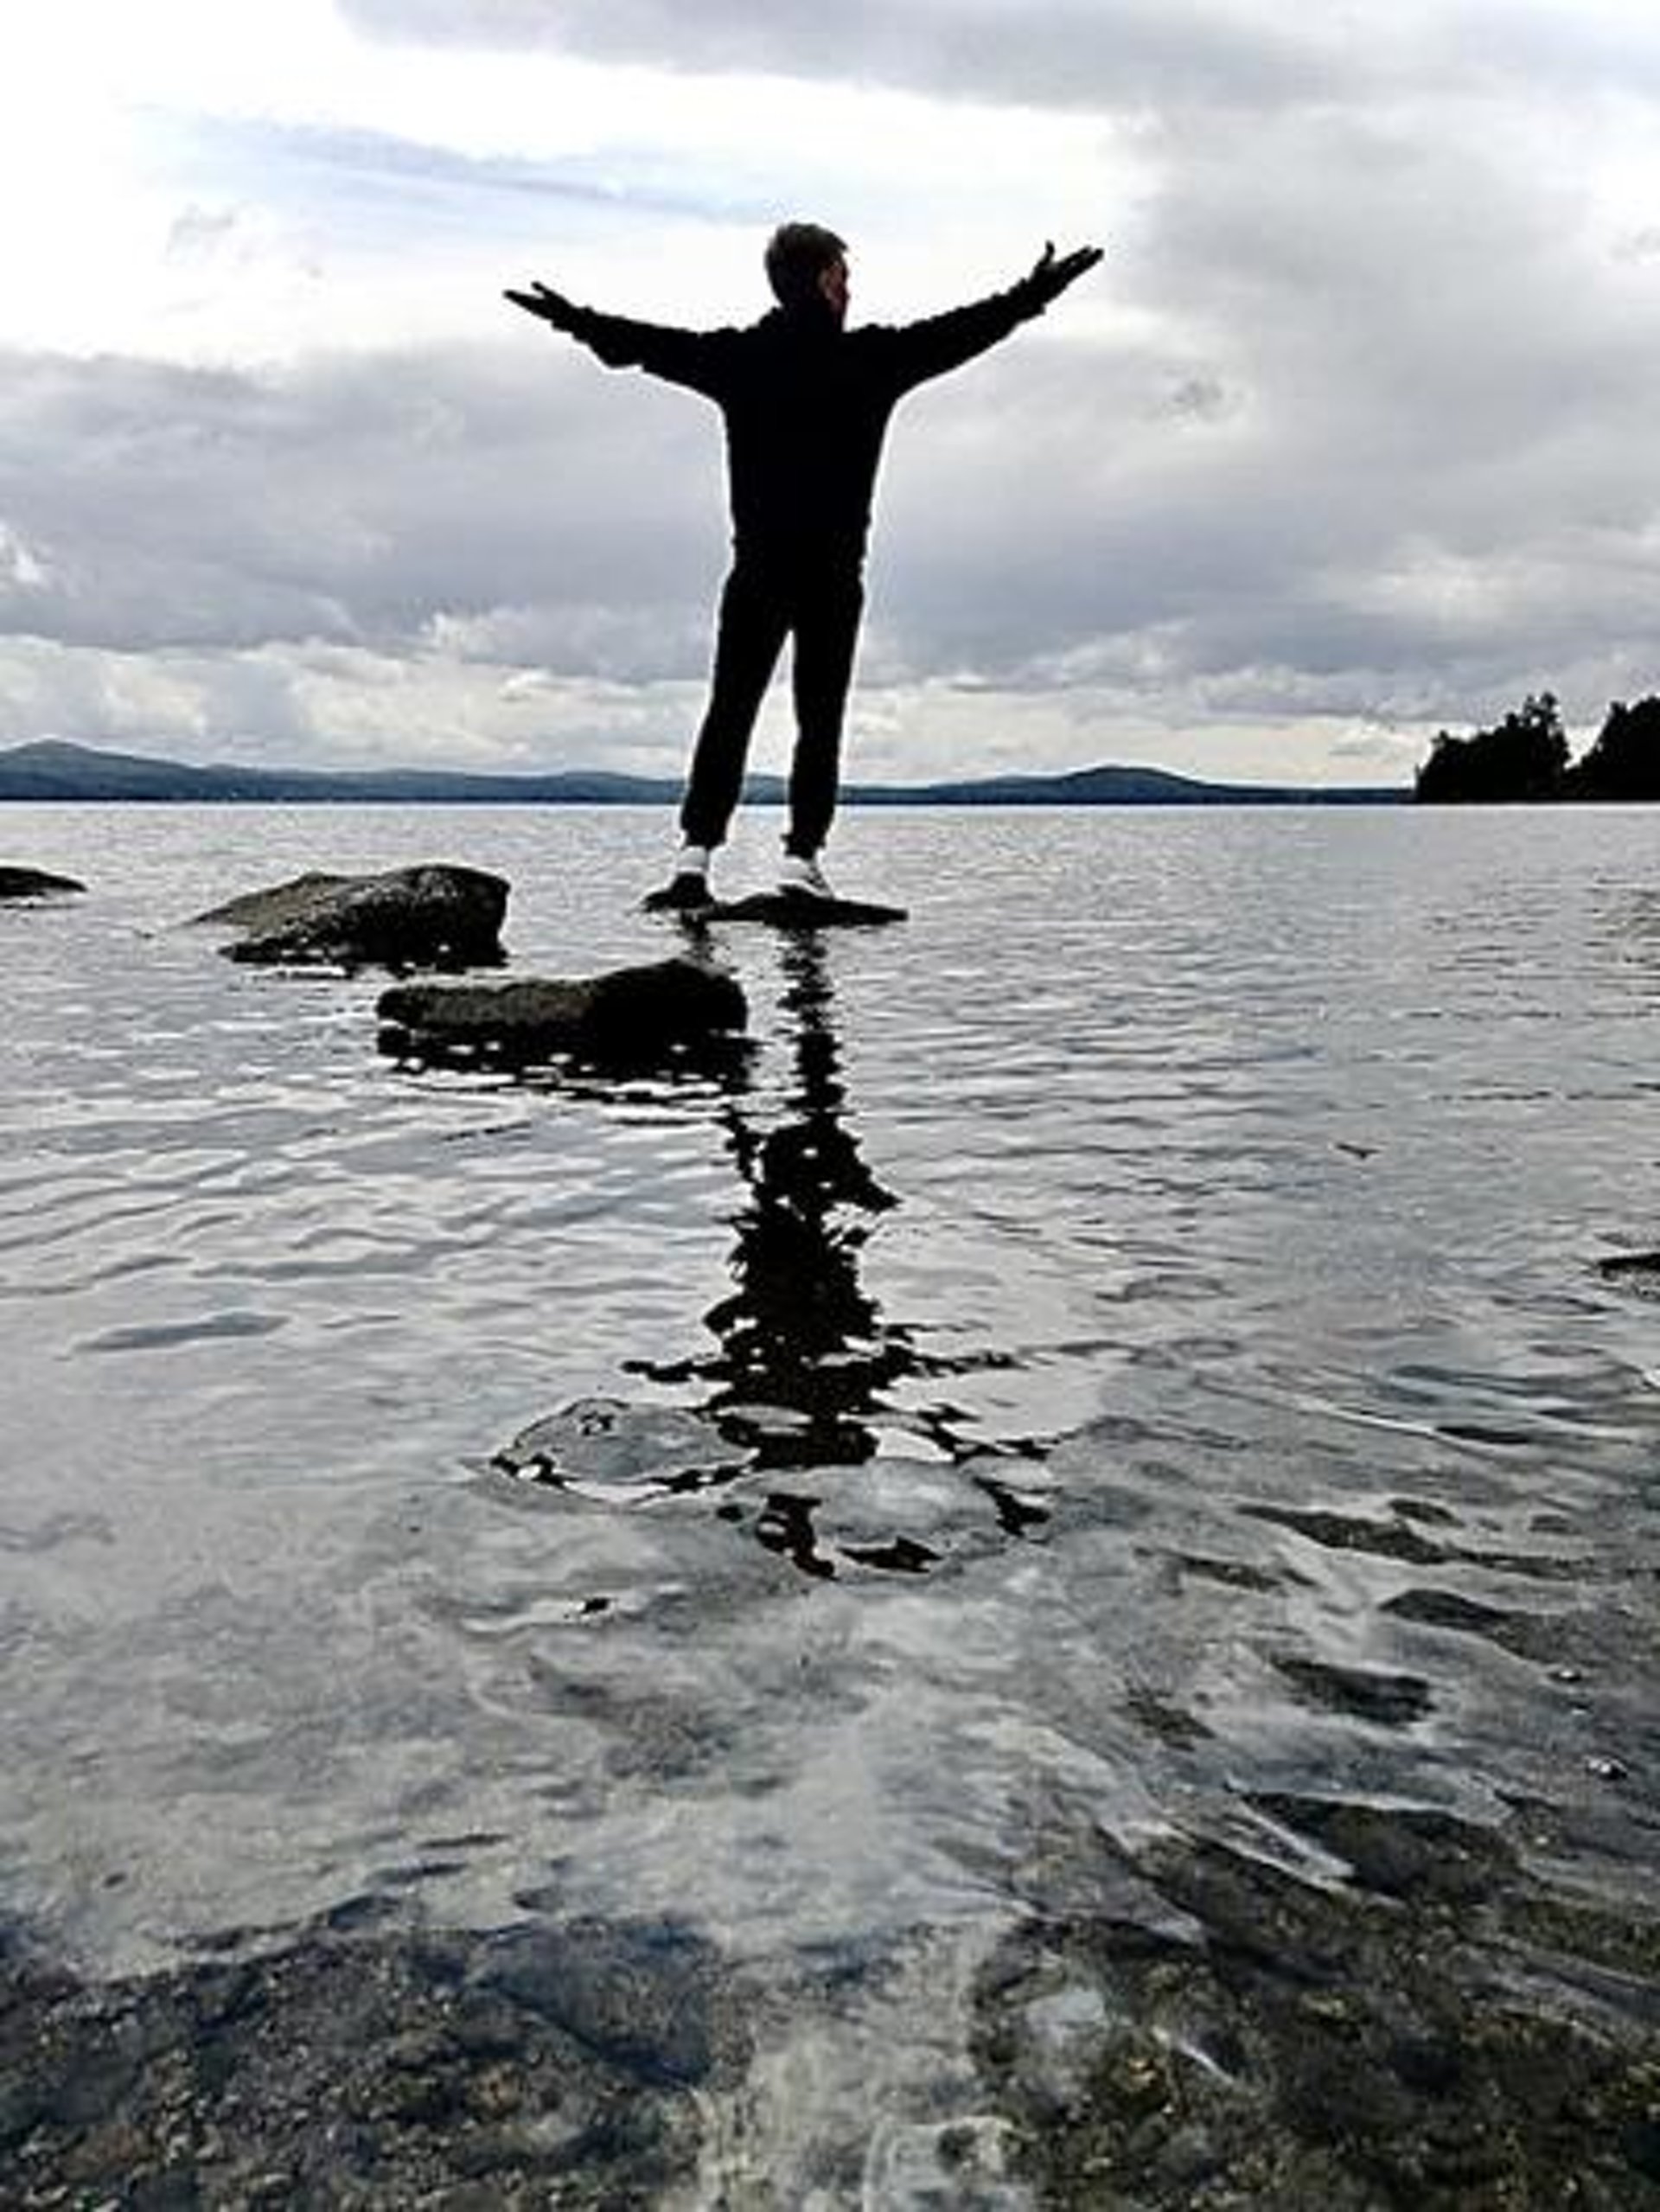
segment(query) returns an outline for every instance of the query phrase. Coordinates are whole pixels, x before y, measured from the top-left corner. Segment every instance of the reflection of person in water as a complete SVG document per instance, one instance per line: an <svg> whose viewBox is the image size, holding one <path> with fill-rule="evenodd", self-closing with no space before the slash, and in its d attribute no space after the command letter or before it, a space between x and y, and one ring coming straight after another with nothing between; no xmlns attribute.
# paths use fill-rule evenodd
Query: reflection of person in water
<svg viewBox="0 0 1660 2212"><path fill-rule="evenodd" d="M781 939L784 985L781 1005L790 1031L794 1062L780 1119L763 1126L751 1100L734 1096L725 1109L726 1142L745 1186L729 1265L734 1285L703 1317L719 1347L711 1357L669 1368L640 1362L639 1370L659 1382L710 1386L697 1410L746 1453L752 1471L847 1469L878 1457L883 1429L910 1431L929 1459L965 1468L1006 1533L1018 1536L1047 1517L986 1469L999 1450L969 1433L971 1418L948 1403L901 1405L897 1388L911 1378L958 1374L986 1363L923 1352L910 1326L888 1322L860 1280L863 1256L877 1219L900 1204L865 1163L851 1122L834 1022L832 987L822 936L812 931ZM911 1532L873 1530L872 1542L826 1544L813 1518L822 1499L792 1486L772 1490L753 1526L759 1540L813 1576L833 1576L835 1555L863 1565L916 1573L933 1564L938 1553ZM684 926L699 936L707 925L688 918ZM721 1509L743 1518L737 1504Z"/></svg>
<svg viewBox="0 0 1660 2212"><path fill-rule="evenodd" d="M737 1288L705 1316L723 1349L702 1371L720 1383L709 1410L770 1406L802 1417L799 1429L769 1434L761 1441L764 1457L774 1464L864 1461L878 1448L866 1422L880 1407L883 1391L919 1365L908 1330L887 1325L859 1281L860 1256L875 1218L898 1204L866 1167L844 1116L845 1101L822 940L808 934L784 941L785 1007L795 1023L795 1082L787 1097L788 1118L759 1132L734 1107L729 1120L729 1145L747 1187L748 1203L735 1222L739 1239L731 1262Z"/></svg>

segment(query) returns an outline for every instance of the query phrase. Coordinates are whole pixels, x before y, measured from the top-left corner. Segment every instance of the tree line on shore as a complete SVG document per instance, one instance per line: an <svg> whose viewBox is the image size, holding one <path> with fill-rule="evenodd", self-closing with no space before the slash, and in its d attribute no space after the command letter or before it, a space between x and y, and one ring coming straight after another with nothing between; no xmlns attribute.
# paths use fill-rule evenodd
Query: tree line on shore
<svg viewBox="0 0 1660 2212"><path fill-rule="evenodd" d="M1415 777L1415 797L1419 802L1444 803L1660 801L1660 696L1612 704L1594 742L1577 761L1571 758L1555 696L1548 691L1528 697L1496 726L1459 738L1442 730Z"/></svg>

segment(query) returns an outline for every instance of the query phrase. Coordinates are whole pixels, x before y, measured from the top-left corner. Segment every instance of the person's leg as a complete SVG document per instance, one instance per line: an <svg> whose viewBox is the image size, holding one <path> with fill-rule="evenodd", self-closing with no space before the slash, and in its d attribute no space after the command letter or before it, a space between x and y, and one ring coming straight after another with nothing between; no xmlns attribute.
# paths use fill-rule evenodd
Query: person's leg
<svg viewBox="0 0 1660 2212"><path fill-rule="evenodd" d="M742 790L744 770L755 721L788 627L788 609L782 594L751 571L736 566L727 579L721 598L710 699L694 746L680 817L680 828L688 845L712 849L722 843Z"/></svg>
<svg viewBox="0 0 1660 2212"><path fill-rule="evenodd" d="M835 812L845 710L851 681L865 595L858 572L840 571L809 581L800 589L795 605L793 683L797 734L789 783L789 825L785 851L798 859L811 860L825 843Z"/></svg>

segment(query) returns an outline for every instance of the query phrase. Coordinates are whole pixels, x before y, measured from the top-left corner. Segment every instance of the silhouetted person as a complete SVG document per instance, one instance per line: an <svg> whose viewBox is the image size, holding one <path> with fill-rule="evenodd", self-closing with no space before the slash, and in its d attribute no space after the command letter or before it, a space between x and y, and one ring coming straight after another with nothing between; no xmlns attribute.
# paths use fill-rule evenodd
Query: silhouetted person
<svg viewBox="0 0 1660 2212"><path fill-rule="evenodd" d="M1006 291L902 327L844 328L850 290L846 245L835 233L813 224L787 223L769 241L765 269L778 305L751 327L699 332L652 324L580 307L539 282L506 297L585 344L610 368L634 367L701 393L722 408L726 431L734 557L721 598L711 694L695 745L680 822L683 840L672 880L646 904L692 910L709 904L708 869L738 801L752 727L787 635L794 639L793 687L797 729L789 782L789 817L779 888L806 898L832 896L817 860L835 811L844 713L863 605L863 565L880 450L892 408L909 389L969 361L1037 314L1101 259L1100 248L1084 247L1057 259L1050 245L1029 274Z"/></svg>

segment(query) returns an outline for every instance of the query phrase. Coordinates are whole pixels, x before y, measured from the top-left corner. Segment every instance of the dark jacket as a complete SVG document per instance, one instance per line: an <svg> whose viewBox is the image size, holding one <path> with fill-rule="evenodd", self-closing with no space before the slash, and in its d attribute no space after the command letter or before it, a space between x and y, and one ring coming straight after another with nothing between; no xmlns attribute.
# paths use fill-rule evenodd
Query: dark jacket
<svg viewBox="0 0 1660 2212"><path fill-rule="evenodd" d="M586 309L575 310L569 327L608 367L634 367L701 393L720 406L725 421L734 544L737 556L857 567L863 558L882 443L893 406L912 387L961 365L1002 339L1047 303L1024 282L1003 292L903 327L872 325L846 330L820 303L775 310L752 326L700 332L656 325Z"/></svg>

